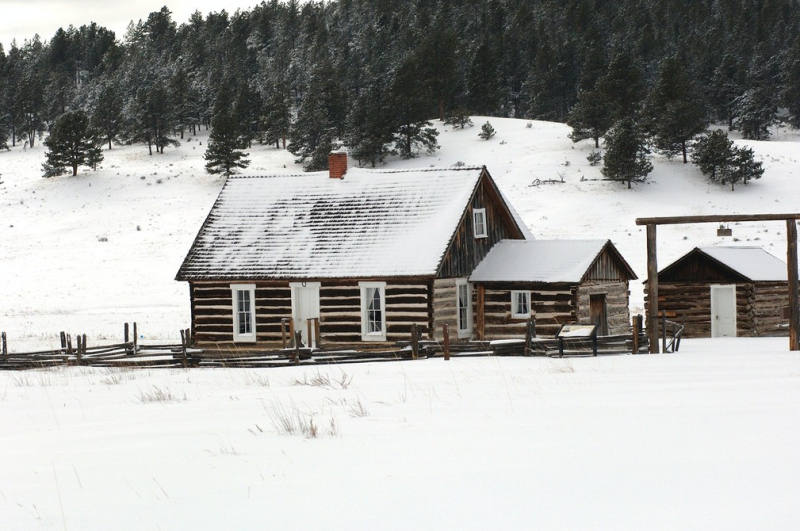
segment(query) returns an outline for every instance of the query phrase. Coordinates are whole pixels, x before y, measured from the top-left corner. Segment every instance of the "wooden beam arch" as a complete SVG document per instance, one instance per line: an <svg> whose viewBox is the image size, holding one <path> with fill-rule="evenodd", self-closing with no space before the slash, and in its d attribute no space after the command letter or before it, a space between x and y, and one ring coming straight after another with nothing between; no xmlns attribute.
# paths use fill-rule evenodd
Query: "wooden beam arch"
<svg viewBox="0 0 800 531"><path fill-rule="evenodd" d="M785 221L787 226L787 266L790 312L789 335L789 350L794 351L800 350L800 291L798 287L798 257L797 222L800 218L800 213L788 214L747 214L637 218L636 225L647 227L647 253L648 267L647 294L649 303L646 320L651 353L659 353L658 328L658 283L656 229L658 225L771 221Z"/></svg>

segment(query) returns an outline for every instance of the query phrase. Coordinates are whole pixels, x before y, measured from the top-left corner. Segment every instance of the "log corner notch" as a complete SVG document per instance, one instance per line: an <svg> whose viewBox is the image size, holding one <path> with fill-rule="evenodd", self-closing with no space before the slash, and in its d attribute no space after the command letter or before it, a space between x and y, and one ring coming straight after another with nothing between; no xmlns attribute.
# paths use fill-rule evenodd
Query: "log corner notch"
<svg viewBox="0 0 800 531"><path fill-rule="evenodd" d="M748 214L662 217L650 218L636 218L636 226L647 226L648 266L648 277L647 286L649 303L646 321L651 353L658 353L658 287L655 234L657 225L709 223L754 222L761 221L785 221L787 225L787 263L790 312L789 337L789 351L800 351L800 305L797 240L797 222L800 218L800 213L789 214Z"/></svg>

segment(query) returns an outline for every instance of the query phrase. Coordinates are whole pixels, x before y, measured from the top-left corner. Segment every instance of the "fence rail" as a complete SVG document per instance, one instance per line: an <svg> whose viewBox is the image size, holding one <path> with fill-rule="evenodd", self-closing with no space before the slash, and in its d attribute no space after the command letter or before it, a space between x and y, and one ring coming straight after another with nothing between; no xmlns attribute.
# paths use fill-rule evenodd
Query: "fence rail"
<svg viewBox="0 0 800 531"><path fill-rule="evenodd" d="M526 338L497 341L451 341L445 324L442 341L423 339L422 335L428 332L424 327L413 326L410 341L403 341L386 350L368 350L325 348L310 348L303 345L300 331L290 330L290 341L283 340L285 347L273 350L193 347L190 330L181 330L181 343L149 344L139 342L135 322L131 338L130 328L126 323L123 343L91 345L86 334L73 336L61 332L61 348L34 352L9 352L6 332L0 333L0 370L18 370L64 366L136 368L236 367L245 368L270 367L406 360L442 357L447 361L452 357L487 356L593 355L591 342L571 340L560 353L558 338L540 338L536 336L535 320L531 319L526 328ZM618 354L648 352L647 336L641 328L641 316L635 316L632 334L597 337L596 354ZM676 351L680 340L679 334L672 345Z"/></svg>

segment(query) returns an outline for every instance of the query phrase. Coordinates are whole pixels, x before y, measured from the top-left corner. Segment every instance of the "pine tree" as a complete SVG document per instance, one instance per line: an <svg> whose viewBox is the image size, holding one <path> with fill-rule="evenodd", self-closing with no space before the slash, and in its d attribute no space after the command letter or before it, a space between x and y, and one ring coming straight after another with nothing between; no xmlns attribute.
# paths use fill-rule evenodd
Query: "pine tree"
<svg viewBox="0 0 800 531"><path fill-rule="evenodd" d="M228 177L238 168L245 168L249 165L250 161L244 158L249 154L242 152L247 140L241 134L239 125L230 111L224 108L218 111L212 120L211 129L204 158L207 162L205 166L207 172L214 174L221 173Z"/></svg>
<svg viewBox="0 0 800 531"><path fill-rule="evenodd" d="M782 95L782 103L786 107L788 115L787 121L795 128L800 128L800 38L797 38L793 47L788 55L784 65L783 75L784 89Z"/></svg>
<svg viewBox="0 0 800 531"><path fill-rule="evenodd" d="M473 123L469 114L465 107L459 106L451 111L444 117L444 125L452 125L454 129L464 129L469 126L472 127Z"/></svg>
<svg viewBox="0 0 800 531"><path fill-rule="evenodd" d="M728 172L727 179L731 184L731 190L734 191L734 184L741 183L747 185L750 180L760 179L764 172L764 170L761 162L755 160L752 149L744 147L735 147L732 163L732 169Z"/></svg>
<svg viewBox="0 0 800 531"><path fill-rule="evenodd" d="M95 167L103 158L100 147L101 141L96 131L91 128L89 118L84 111L66 112L54 122L49 137L43 142L48 149L43 167L45 177L49 177L61 175L70 167L73 176L77 175L78 166L84 165Z"/></svg>
<svg viewBox="0 0 800 531"><path fill-rule="evenodd" d="M368 86L357 99L351 109L347 122L347 133L345 137L345 144L349 149L351 156L361 163L367 162L373 167L391 153L390 147L393 137L392 124L384 111L385 99L385 89L377 80Z"/></svg>
<svg viewBox="0 0 800 531"><path fill-rule="evenodd" d="M605 75L598 80L597 87L599 97L611 103L611 117L614 122L634 118L638 115L646 90L641 71L628 53L621 53L612 60Z"/></svg>
<svg viewBox="0 0 800 531"><path fill-rule="evenodd" d="M398 69L390 91L390 103L387 117L392 123L391 129L394 139L395 149L400 156L405 159L416 157L419 150L423 149L430 154L440 147L437 142L438 132L427 118L424 95L414 90L419 77L418 72L419 65L413 60L413 56L409 56L403 61Z"/></svg>
<svg viewBox="0 0 800 531"><path fill-rule="evenodd" d="M285 150L286 146L286 140L289 135L291 127L291 106L288 95L288 89L285 84L281 83L273 87L266 101L260 129L263 131L261 136L260 141L266 144L274 144L277 150L281 148L281 141Z"/></svg>
<svg viewBox="0 0 800 531"><path fill-rule="evenodd" d="M573 129L569 137L574 143L587 139L594 139L595 148L599 148L599 140L613 124L611 101L601 94L597 88L598 80L606 73L606 67L600 48L591 45L587 50L582 69L576 103L570 110L566 123Z"/></svg>
<svg viewBox="0 0 800 531"><path fill-rule="evenodd" d="M737 183L747 184L750 180L759 179L763 176L764 170L761 162L755 160L752 149L735 147L722 130L716 130L710 134L699 139L695 144L692 160L700 169L703 174L707 175L712 182L723 184L730 183L733 192Z"/></svg>
<svg viewBox="0 0 800 531"><path fill-rule="evenodd" d="M112 149L112 144L120 134L123 128L122 98L120 94L120 88L110 81L106 81L101 84L97 93L91 118L92 126L101 133L108 144L108 149Z"/></svg>
<svg viewBox="0 0 800 531"><path fill-rule="evenodd" d="M733 101L736 117L733 122L733 126L740 131L745 139L766 140L770 137L769 127L777 122L778 112L779 91L777 62L774 57L768 57L765 52L761 51L753 57L747 76L746 91Z"/></svg>
<svg viewBox="0 0 800 531"><path fill-rule="evenodd" d="M651 171L653 167L649 160L650 151L647 146L645 136L632 119L626 119L615 123L605 136L605 144L606 150L604 158L604 165L600 172L607 178L613 180L626 182L629 190L632 182L643 182Z"/></svg>
<svg viewBox="0 0 800 531"><path fill-rule="evenodd" d="M492 125L487 121L481 128L481 132L478 136L484 140L488 140L494 136L495 136L496 132Z"/></svg>
<svg viewBox="0 0 800 531"><path fill-rule="evenodd" d="M708 125L707 113L701 104L699 95L686 71L682 61L675 56L664 59L660 65L657 82L649 94L645 108L647 128L653 138L655 147L669 157L682 153L684 163L688 162L687 145L695 136L705 131Z"/></svg>
<svg viewBox="0 0 800 531"><path fill-rule="evenodd" d="M726 133L718 129L698 139L695 143L691 159L694 164L698 166L703 174L707 175L712 182L716 182L722 179L724 173L732 158L733 150L733 142L729 140Z"/></svg>

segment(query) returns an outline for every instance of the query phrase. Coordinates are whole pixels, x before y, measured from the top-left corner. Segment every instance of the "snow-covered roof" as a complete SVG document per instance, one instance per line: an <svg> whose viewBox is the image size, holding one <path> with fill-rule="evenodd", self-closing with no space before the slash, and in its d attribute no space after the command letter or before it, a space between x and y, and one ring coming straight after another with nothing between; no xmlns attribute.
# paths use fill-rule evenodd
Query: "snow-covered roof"
<svg viewBox="0 0 800 531"><path fill-rule="evenodd" d="M484 168L458 168L399 171L380 171L350 168L343 179L331 179L326 172L287 176L229 178L198 235L178 274L180 280L215 278L231 279L384 277L393 276L430 276L435 274L483 173Z"/></svg>
<svg viewBox="0 0 800 531"><path fill-rule="evenodd" d="M580 282L606 245L609 240L504 240L495 245L470 276L471 282L543 282L547 283L568 282Z"/></svg>
<svg viewBox="0 0 800 531"><path fill-rule="evenodd" d="M760 247L702 247L696 249L752 281L787 281L788 277L787 266L785 262L769 253Z"/></svg>

